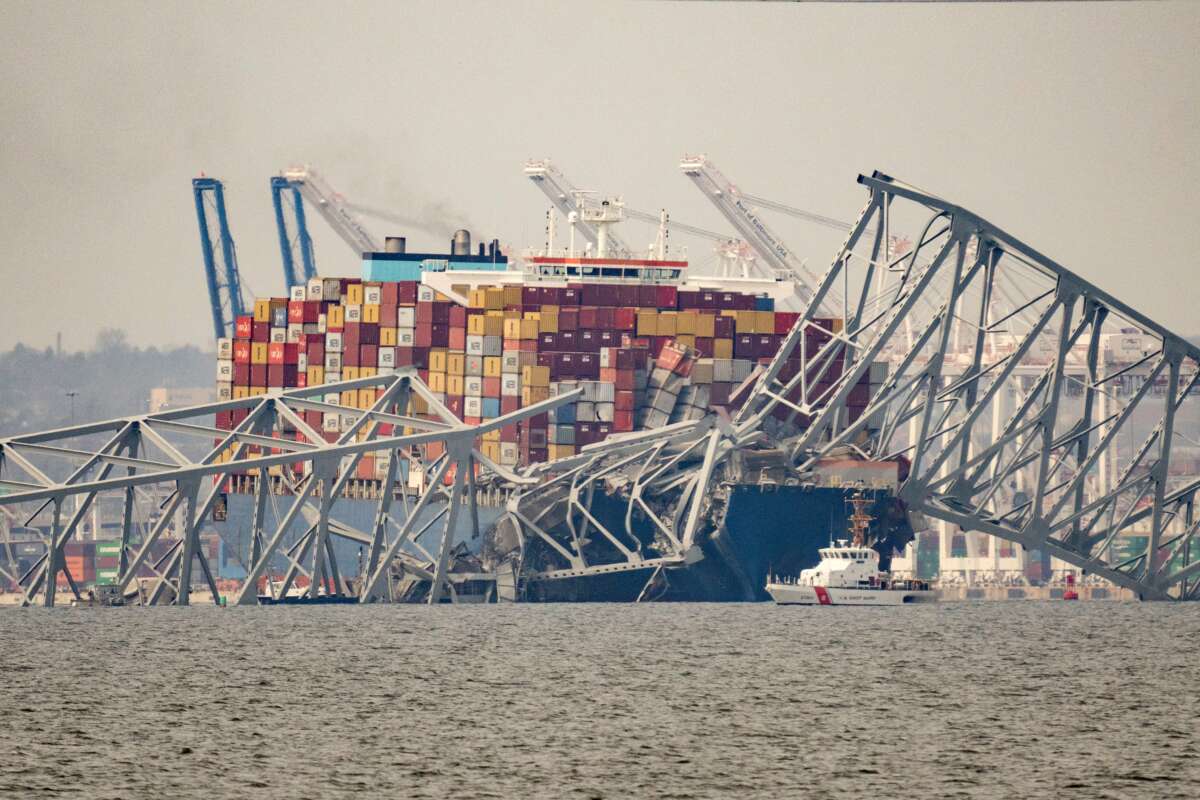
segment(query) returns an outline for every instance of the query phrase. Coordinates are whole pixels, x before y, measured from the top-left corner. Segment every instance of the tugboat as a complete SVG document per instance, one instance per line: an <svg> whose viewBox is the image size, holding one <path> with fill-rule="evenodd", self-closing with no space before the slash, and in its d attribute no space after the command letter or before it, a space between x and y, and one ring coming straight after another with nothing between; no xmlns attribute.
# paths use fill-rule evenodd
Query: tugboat
<svg viewBox="0 0 1200 800"><path fill-rule="evenodd" d="M865 543L872 517L866 514L865 507L870 501L860 494L849 499L855 510L850 518L851 541L839 540L835 546L819 549L821 560L815 568L802 570L798 578L769 577L765 589L778 605L895 605L936 602L937 596L927 582L916 580L892 580L890 573L879 570L879 553Z"/></svg>

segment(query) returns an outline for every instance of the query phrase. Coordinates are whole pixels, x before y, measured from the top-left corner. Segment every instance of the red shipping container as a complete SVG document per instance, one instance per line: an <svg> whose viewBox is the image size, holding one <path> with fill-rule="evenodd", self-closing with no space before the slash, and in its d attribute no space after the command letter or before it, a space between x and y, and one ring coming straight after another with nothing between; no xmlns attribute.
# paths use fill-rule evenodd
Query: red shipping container
<svg viewBox="0 0 1200 800"><path fill-rule="evenodd" d="M235 427L245 420L249 414L249 408L238 408L231 410L232 424Z"/></svg>
<svg viewBox="0 0 1200 800"><path fill-rule="evenodd" d="M465 328L467 324L467 309L457 305L451 305L448 315L448 324L454 327Z"/></svg>
<svg viewBox="0 0 1200 800"><path fill-rule="evenodd" d="M421 301L416 303L415 310L415 322L419 325L422 323L432 323L433 319L433 309L434 303L427 301Z"/></svg>
<svg viewBox="0 0 1200 800"><path fill-rule="evenodd" d="M501 411L502 415L511 413L519 410L521 404L519 397L511 396L501 396Z"/></svg>
<svg viewBox="0 0 1200 800"><path fill-rule="evenodd" d="M251 385L251 365L247 363L235 363L233 371L233 384L239 386L247 386Z"/></svg>
<svg viewBox="0 0 1200 800"><path fill-rule="evenodd" d="M310 365L317 366L324 363L325 351L324 340L317 336L315 339L311 339L306 344L305 350L307 355L307 359Z"/></svg>
<svg viewBox="0 0 1200 800"><path fill-rule="evenodd" d="M656 300L657 306L661 309L672 309L677 307L678 298L677 297L677 287L660 285L656 287Z"/></svg>
<svg viewBox="0 0 1200 800"><path fill-rule="evenodd" d="M253 316L238 316L235 321L235 338L248 340L251 338L253 330Z"/></svg>
<svg viewBox="0 0 1200 800"><path fill-rule="evenodd" d="M502 426L500 430L500 441L507 443L515 443L519 442L519 432L518 425L514 423L513 424Z"/></svg>
<svg viewBox="0 0 1200 800"><path fill-rule="evenodd" d="M564 308L560 308L558 323L559 333L576 331L579 326L579 310L576 308Z"/></svg>
<svg viewBox="0 0 1200 800"><path fill-rule="evenodd" d="M484 377L482 381L483 396L491 398L501 397L501 379L496 377Z"/></svg>
<svg viewBox="0 0 1200 800"><path fill-rule="evenodd" d="M598 319L597 308L590 306L581 306L578 315L578 326L582 329L593 329L598 327Z"/></svg>
<svg viewBox="0 0 1200 800"><path fill-rule="evenodd" d="M360 346L359 353L359 366L373 367L378 365L378 346L365 344Z"/></svg>
<svg viewBox="0 0 1200 800"><path fill-rule="evenodd" d="M294 365L298 363L298 358L300 350L300 345L297 343L287 343L283 345L284 349L284 356L283 363Z"/></svg>
<svg viewBox="0 0 1200 800"><path fill-rule="evenodd" d="M695 346L700 358L710 358L714 357L714 347L712 338L704 337L697 337L695 340Z"/></svg>
<svg viewBox="0 0 1200 800"><path fill-rule="evenodd" d="M449 331L448 336L448 349L455 351L465 351L466 347L466 328L459 326L452 326Z"/></svg>
<svg viewBox="0 0 1200 800"><path fill-rule="evenodd" d="M267 381L266 386L275 388L284 386L284 364L271 364L267 366Z"/></svg>
<svg viewBox="0 0 1200 800"><path fill-rule="evenodd" d="M416 304L417 300L417 290L418 282L414 281L407 281L398 283L399 304L411 306Z"/></svg>
<svg viewBox="0 0 1200 800"><path fill-rule="evenodd" d="M243 341L239 339L233 343L233 359L236 364L249 364L251 359L251 345L249 341Z"/></svg>
<svg viewBox="0 0 1200 800"><path fill-rule="evenodd" d="M634 414L632 410L615 410L612 425L612 430L619 432L629 432L634 430Z"/></svg>
<svg viewBox="0 0 1200 800"><path fill-rule="evenodd" d="M320 431L323 423L323 413L319 411L303 411L303 417L307 425L315 430Z"/></svg>
<svg viewBox="0 0 1200 800"><path fill-rule="evenodd" d="M232 410L224 410L216 413L216 427L223 430L230 430L233 424L232 419Z"/></svg>
<svg viewBox="0 0 1200 800"><path fill-rule="evenodd" d="M381 305L395 307L399 302L399 285L395 282L384 282L380 284Z"/></svg>
<svg viewBox="0 0 1200 800"><path fill-rule="evenodd" d="M398 310L396 304L389 304L383 303L380 308L379 323L381 327L390 328L397 326L398 318Z"/></svg>
<svg viewBox="0 0 1200 800"><path fill-rule="evenodd" d="M270 365L282 365L285 360L285 345L281 343L270 343L268 346L268 358L267 363Z"/></svg>
<svg viewBox="0 0 1200 800"><path fill-rule="evenodd" d="M304 301L289 301L287 308L287 318L289 324L303 324L304 320Z"/></svg>
<svg viewBox="0 0 1200 800"><path fill-rule="evenodd" d="M452 396L448 395L445 404L450 411L461 420L463 416L464 401L462 396Z"/></svg>
<svg viewBox="0 0 1200 800"><path fill-rule="evenodd" d="M413 363L413 349L410 347L396 347L395 367L411 366Z"/></svg>
<svg viewBox="0 0 1200 800"><path fill-rule="evenodd" d="M432 337L432 324L427 322L418 322L414 329L414 347L427 349L431 347Z"/></svg>
<svg viewBox="0 0 1200 800"><path fill-rule="evenodd" d="M342 365L345 367L358 367L361 365L360 360L360 346L349 346L344 348L342 355Z"/></svg>
<svg viewBox="0 0 1200 800"><path fill-rule="evenodd" d="M252 325L252 341L262 343L269 342L270 338L270 324L266 322L254 322Z"/></svg>
<svg viewBox="0 0 1200 800"><path fill-rule="evenodd" d="M539 301L541 305L562 305L561 296L561 287L538 287Z"/></svg>
<svg viewBox="0 0 1200 800"><path fill-rule="evenodd" d="M362 327L361 323L352 323L346 323L342 336L343 346L343 350L356 349L361 343L361 331Z"/></svg>
<svg viewBox="0 0 1200 800"><path fill-rule="evenodd" d="M617 411L628 411L633 412L636 408L636 396L634 390L623 390L619 389L615 392L614 399L614 406Z"/></svg>
<svg viewBox="0 0 1200 800"><path fill-rule="evenodd" d="M798 312L781 312L777 311L774 316L775 324L774 334L779 335L785 335L793 328L800 315Z"/></svg>
<svg viewBox="0 0 1200 800"><path fill-rule="evenodd" d="M637 308L618 308L614 310L614 315L612 329L619 331L634 331L636 328ZM621 287L624 288L637 288L635 287Z"/></svg>

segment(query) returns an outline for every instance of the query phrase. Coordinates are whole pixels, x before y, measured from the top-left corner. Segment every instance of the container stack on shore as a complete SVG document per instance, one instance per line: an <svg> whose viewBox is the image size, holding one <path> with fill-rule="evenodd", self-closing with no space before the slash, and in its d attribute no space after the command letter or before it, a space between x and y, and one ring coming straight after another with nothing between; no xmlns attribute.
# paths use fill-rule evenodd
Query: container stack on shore
<svg viewBox="0 0 1200 800"><path fill-rule="evenodd" d="M731 292L686 291L673 285L588 283L561 285L452 286L455 300L418 281L377 282L326 278L293 288L290 298L258 299L252 316L238 317L235 338L218 343L218 394L221 399L250 397L288 388L314 386L414 368L439 401L464 422L477 424L579 387L583 394L576 403L485 434L480 452L497 463L512 466L568 457L610 435L700 417L711 409L737 407L757 363L769 363L800 315L774 311L771 298ZM335 442L355 417L307 410L304 424ZM806 336L804 358L810 359L840 328L840 320L817 319ZM324 399L367 410L377 401L374 389L358 389ZM851 420L866 407L872 374L855 387L847 403ZM356 478L376 480L383 476L384 458L363 457ZM217 426L228 430L246 418L245 410L221 413ZM410 413L438 420L421 398L413 396ZM784 366L783 380L797 374L803 362L800 352ZM821 380L825 387L840 376L841 363L832 364ZM779 408L776 415L804 424L789 408Z"/></svg>

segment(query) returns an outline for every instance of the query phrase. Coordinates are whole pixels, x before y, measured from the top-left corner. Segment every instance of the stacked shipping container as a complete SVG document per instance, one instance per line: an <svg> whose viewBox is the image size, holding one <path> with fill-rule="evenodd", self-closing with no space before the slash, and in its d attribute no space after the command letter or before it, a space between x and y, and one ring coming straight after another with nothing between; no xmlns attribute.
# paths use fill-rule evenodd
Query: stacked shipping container
<svg viewBox="0 0 1200 800"><path fill-rule="evenodd" d="M578 387L583 391L579 402L484 435L482 453L507 466L567 457L611 434L702 416L709 408L736 405L735 389L750 375L756 362L770 361L799 315L773 311L771 299L732 292L684 291L673 285L584 283L559 286L533 284L453 288L468 301L464 306L416 281L374 283L348 279L315 279L292 290L291 297L257 300L253 316L238 317L235 338L218 344L218 394L221 399L250 397L278 389L319 385L413 368L450 411L469 423L480 423ZM305 412L305 424L334 442L353 418L338 413ZM360 389L325 399L365 410L376 401L376 390ZM838 320L817 320L827 334L808 335L806 357L811 358L840 325ZM866 377L848 402L851 419L860 414L871 391ZM357 478L381 478L383 458L364 457ZM227 429L243 421L245 410L221 414L217 426ZM784 379L800 371L800 353L786 365ZM411 413L429 416L429 408L415 396ZM834 364L823 378L826 384L840 376L841 364Z"/></svg>

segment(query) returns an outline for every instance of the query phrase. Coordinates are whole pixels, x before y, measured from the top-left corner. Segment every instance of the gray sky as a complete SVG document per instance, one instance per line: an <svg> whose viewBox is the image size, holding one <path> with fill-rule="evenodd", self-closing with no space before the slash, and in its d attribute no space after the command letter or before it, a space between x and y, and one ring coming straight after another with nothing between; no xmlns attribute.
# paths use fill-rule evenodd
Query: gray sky
<svg viewBox="0 0 1200 800"><path fill-rule="evenodd" d="M667 207L676 219L723 230L720 217L676 167L684 152L705 152L746 191L849 220L865 199L854 177L876 168L967 206L1182 334L1200 332L1196 209L1200 200L1198 3L832 5L655 3L69 3L5 1L0 36L0 278L0 347L50 344L61 330L68 350L89 347L100 327L123 326L137 344L208 344L212 334L189 180L201 171L224 179L243 280L260 296L283 291L267 178L289 163L309 161L351 199L412 214L437 213L521 247L540 243L546 202L520 171L526 157L551 157L579 186L623 194L634 208ZM781 217L776 226L795 250L822 272L841 237ZM319 269L326 275L357 274L357 259L317 219L312 223ZM444 249L442 241L409 230L410 249ZM626 238L649 242L652 233L627 223Z"/></svg>

